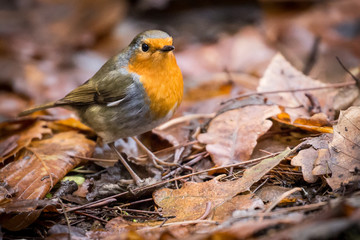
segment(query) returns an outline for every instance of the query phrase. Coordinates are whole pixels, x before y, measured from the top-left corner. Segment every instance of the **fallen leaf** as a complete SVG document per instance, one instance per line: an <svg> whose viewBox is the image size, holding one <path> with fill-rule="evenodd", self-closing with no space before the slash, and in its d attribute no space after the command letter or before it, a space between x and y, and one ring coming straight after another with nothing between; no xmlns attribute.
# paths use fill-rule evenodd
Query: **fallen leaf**
<svg viewBox="0 0 360 240"><path fill-rule="evenodd" d="M215 164L219 166L230 164L236 162L248 160L253 150L257 143L257 139L262 135L267 132L272 125L271 121L266 119L279 113L280 111L278 107L273 105L259 105L257 106L248 106L223 113L214 118L210 123L206 133L199 134L198 139L201 143L207 144L206 149L210 154Z"/></svg>
<svg viewBox="0 0 360 240"><path fill-rule="evenodd" d="M30 144L32 140L37 139L42 139L43 135L48 134L52 134L51 129L47 128L47 122L43 121L35 121L29 126L27 128L25 124L20 124L20 129L16 133L5 139L0 142L0 146L7 146L4 148L0 149L0 162L2 162L9 157L16 154L20 150L25 147L26 147ZM2 131L7 131L6 127L7 126L3 125ZM9 124L12 126L9 126L10 130L14 127L14 124Z"/></svg>
<svg viewBox="0 0 360 240"><path fill-rule="evenodd" d="M305 75L293 67L281 54L277 54L272 60L260 81L257 91L259 92L266 91L272 91L293 90L326 86L326 84L315 80ZM280 92L276 94L270 94L266 95L269 101L285 107L285 112L289 114L292 120L294 119L310 117L308 109L310 110L311 104L308 98L305 94L309 93L318 100L323 113L328 115L330 108L328 107L332 105L333 98L337 92L335 90L325 89L326 90L308 91L286 92Z"/></svg>
<svg viewBox="0 0 360 240"><path fill-rule="evenodd" d="M301 166L301 168L305 182L313 183L317 181L318 177L313 175L312 171L314 167L314 163L318 155L318 151L313 148L309 148L298 152L300 153L291 160L291 164L294 166Z"/></svg>
<svg viewBox="0 0 360 240"><path fill-rule="evenodd" d="M243 192L248 191L251 186L258 181L290 153L289 148L276 157L265 159L256 165L246 170L241 178L234 181L223 182L219 182L216 178L210 181L201 183L189 182L185 183L181 189L174 190L166 188L153 192L153 198L156 204L161 207L164 215L169 216L176 216L176 218L170 219L167 222L172 222L199 219L205 212L206 208L210 205L210 209L214 211L214 219L219 218L224 219L226 216L216 209L222 209L221 206L225 204L224 209L228 208L228 211L233 211L242 207L241 206L240 197L235 195ZM261 206L256 198L247 205L249 206ZM240 204L238 205L229 204L229 202Z"/></svg>
<svg viewBox="0 0 360 240"><path fill-rule="evenodd" d="M179 146L189 141L194 140L191 136L191 134L200 124L197 122L193 124L189 123L189 121L185 121L187 122L182 122L165 128L161 128L161 126L152 130L152 132L162 138L167 140L169 142L174 146ZM190 154L191 150L191 146L186 146L188 147L181 147L174 150L174 158L173 162L179 162L181 155L183 155L186 153ZM169 158L169 156L173 152L169 152L165 155L165 159Z"/></svg>
<svg viewBox="0 0 360 240"><path fill-rule="evenodd" d="M327 183L333 190L337 190L342 186L354 181L360 181L360 176L359 172L360 166L359 160L360 146L360 121L358 117L360 113L360 107L350 107L348 110L340 112L340 116L337 125L334 126L334 133L331 140L331 135L325 135L305 141L303 144L311 146L310 148L300 151L298 155L292 159L291 165L300 166L301 165L305 181L312 182L316 181L316 176L325 175Z"/></svg>
<svg viewBox="0 0 360 240"><path fill-rule="evenodd" d="M0 181L5 183L17 191L13 199L42 199L48 191L73 168L81 162L80 159L71 157L71 155L88 156L92 153L95 143L84 136L74 131L70 131L57 134L48 139L32 141L30 145L25 149L17 154L15 160L4 167L0 170Z"/></svg>
<svg viewBox="0 0 360 240"><path fill-rule="evenodd" d="M292 122L291 119L290 115L284 112L283 112L272 118L274 120L284 124L299 128L308 131L312 132L329 133L333 133L333 128L331 127L326 115L323 113L319 113L315 114L309 118L299 118Z"/></svg>
<svg viewBox="0 0 360 240"><path fill-rule="evenodd" d="M86 132L93 132L93 130L81 122L77 119L73 118L66 118L68 119L63 119L52 122L49 122L49 127L54 130L61 131L78 130Z"/></svg>
<svg viewBox="0 0 360 240"><path fill-rule="evenodd" d="M249 211L254 210L263 210L264 208L264 204L262 200L255 195L251 193L247 194L241 195L236 196L230 200L219 206L214 209L214 213L213 220L216 220L221 221L226 219L230 217L235 210L245 210Z"/></svg>
<svg viewBox="0 0 360 240"><path fill-rule="evenodd" d="M33 199L29 200L15 200L5 204L0 205L0 223L2 227L12 231L18 231L28 226L36 220L40 215L43 211L52 212L57 212L56 206L58 203L52 200L44 200Z"/></svg>
<svg viewBox="0 0 360 240"><path fill-rule="evenodd" d="M291 161L291 165L301 167L302 172L303 174L304 180L310 183L314 183L318 179L318 175L323 175L321 174L316 174L312 171L316 165L315 164L319 156L319 151L322 150L328 151L328 145L332 138L332 134L324 134L318 137L310 138L301 143L304 146L308 146L308 148L301 150Z"/></svg>
<svg viewBox="0 0 360 240"><path fill-rule="evenodd" d="M360 176L359 172L360 166L359 158L360 154L360 107L350 107L348 110L340 112L338 124L334 126L334 133L333 138L329 145L329 149L330 157L325 159L332 174L331 177L326 179L328 183L333 190L339 189L341 186L353 181L360 181Z"/></svg>

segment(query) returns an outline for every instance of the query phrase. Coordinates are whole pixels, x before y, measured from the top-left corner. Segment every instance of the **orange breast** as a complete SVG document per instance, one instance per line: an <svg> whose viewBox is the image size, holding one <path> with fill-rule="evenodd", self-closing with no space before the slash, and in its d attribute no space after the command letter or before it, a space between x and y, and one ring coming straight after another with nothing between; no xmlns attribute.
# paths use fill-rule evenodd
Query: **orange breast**
<svg viewBox="0 0 360 240"><path fill-rule="evenodd" d="M166 53L156 52L152 54L151 58L145 59L138 59L135 57L131 60L128 67L128 71L136 73L140 76L140 80L150 100L150 109L153 116L157 119L164 118L170 111L174 111L180 104L183 94L183 80L181 72L176 62L175 56L172 52Z"/></svg>

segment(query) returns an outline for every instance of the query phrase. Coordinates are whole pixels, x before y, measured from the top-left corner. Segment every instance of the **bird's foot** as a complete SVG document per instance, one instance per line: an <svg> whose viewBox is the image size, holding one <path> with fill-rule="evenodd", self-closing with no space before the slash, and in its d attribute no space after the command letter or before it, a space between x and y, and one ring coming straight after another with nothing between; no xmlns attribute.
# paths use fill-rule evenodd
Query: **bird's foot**
<svg viewBox="0 0 360 240"><path fill-rule="evenodd" d="M154 153L147 148L142 142L135 137L133 137L133 138L140 148L141 148L145 151L147 156L153 163L155 167L161 170L163 170L163 167L161 166L178 166L178 164L174 163L172 163L166 162L157 157ZM142 160L142 158L135 158L138 160Z"/></svg>
<svg viewBox="0 0 360 240"><path fill-rule="evenodd" d="M163 170L163 167L161 166L178 166L178 164L174 163L172 163L166 162L157 157L156 156L155 154L150 151L148 152L147 153L148 158L152 161L155 167L161 170Z"/></svg>

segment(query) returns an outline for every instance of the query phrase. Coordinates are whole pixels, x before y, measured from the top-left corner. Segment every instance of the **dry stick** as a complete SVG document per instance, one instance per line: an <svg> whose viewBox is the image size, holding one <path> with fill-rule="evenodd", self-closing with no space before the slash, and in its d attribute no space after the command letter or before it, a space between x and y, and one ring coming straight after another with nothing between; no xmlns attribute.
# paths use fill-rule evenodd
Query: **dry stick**
<svg viewBox="0 0 360 240"><path fill-rule="evenodd" d="M119 208L117 209L123 212L133 212L137 213L150 214L155 214L161 217L163 217L162 213L154 211L141 210L135 209L123 209Z"/></svg>
<svg viewBox="0 0 360 240"><path fill-rule="evenodd" d="M209 200L206 204L206 207L204 212L202 216L201 216L196 220L205 220L207 218L211 211L212 202L210 201Z"/></svg>
<svg viewBox="0 0 360 240"><path fill-rule="evenodd" d="M192 220L188 221L178 222L168 223L161 225L153 227L145 228L137 230L137 232L141 232L148 231L154 229L161 228L159 227L173 226L186 225L202 223L214 224L218 225L219 223L218 221L210 220Z"/></svg>
<svg viewBox="0 0 360 240"><path fill-rule="evenodd" d="M356 85L356 82L344 82L346 83L341 83L329 84L325 86L321 87L317 87L300 89L296 89L280 90L269 91L257 92L252 92L239 95L236 97L225 101L220 104L222 105L229 102L237 100L237 99L251 96L256 95L274 94L281 93L290 93L295 92L308 91L321 90L331 88L339 88L349 86Z"/></svg>
<svg viewBox="0 0 360 240"><path fill-rule="evenodd" d="M186 163L182 166L179 167L174 170L170 171L169 173L162 177L162 179L165 179L169 177L178 173L179 171L185 167L194 165L196 163L205 157L202 155L200 155L190 161Z"/></svg>
<svg viewBox="0 0 360 240"><path fill-rule="evenodd" d="M283 209L273 211L273 212L260 213L259 215L265 216L269 216L277 214L285 213L295 211L307 211L313 210L319 208L328 204L328 202L320 202L318 203L301 206L288 207Z"/></svg>
<svg viewBox="0 0 360 240"><path fill-rule="evenodd" d="M339 57L336 56L336 58L340 65L353 79L356 83L357 87L360 88L360 79L355 76L346 68L342 62Z"/></svg>
<svg viewBox="0 0 360 240"><path fill-rule="evenodd" d="M253 194L261 188L269 179L269 177L267 178L257 187L256 188L252 193L253 193Z"/></svg>
<svg viewBox="0 0 360 240"><path fill-rule="evenodd" d="M302 188L297 187L295 188L294 188L284 193L277 198L277 199L263 212L268 213L275 207L276 207L277 204L281 202L281 200L282 200L288 196L294 193L294 192L301 191L302 191Z"/></svg>
<svg viewBox="0 0 360 240"><path fill-rule="evenodd" d="M102 205L108 205L110 203L117 201L116 198L112 197L107 197L109 198L102 199L105 201L101 201L99 202L97 201L92 204L91 205L92 209L94 207L104 206ZM97 202L99 203L96 203Z"/></svg>
<svg viewBox="0 0 360 240"><path fill-rule="evenodd" d="M137 192L138 192L153 188L154 187L162 185L170 182L175 181L193 176L211 171L214 171L226 168L233 167L237 167L243 165L260 161L264 159L278 155L280 153L274 153L273 155L261 157L256 159L246 161L238 163L208 169L193 173L182 176L153 184L135 189L132 191ZM80 206L70 208L65 211L68 212L91 207L98 204L101 204L109 199L115 198L129 194L130 194L130 191L126 191L121 193L110 196L103 199L98 200L94 202L85 204Z"/></svg>
<svg viewBox="0 0 360 240"><path fill-rule="evenodd" d="M277 210L270 212L262 212L251 214L244 215L237 217L234 218L238 220L241 219L251 218L260 217L260 218L267 217L281 214L285 214L289 212L298 211L309 211L317 209L322 207L328 204L328 202L320 202L318 203L317 203L306 205L301 206L289 207L278 210Z"/></svg>
<svg viewBox="0 0 360 240"><path fill-rule="evenodd" d="M64 205L61 199L59 197L58 200L61 206L65 219L67 223L69 234L68 233L68 238L69 240L73 239L71 237L71 228L69 219L65 210L65 209Z"/></svg>
<svg viewBox="0 0 360 240"><path fill-rule="evenodd" d="M116 207L120 208L127 207L127 206L134 205L140 203L151 201L154 199L152 198L148 198L146 199L140 200L129 203L123 204L119 206Z"/></svg>
<svg viewBox="0 0 360 240"><path fill-rule="evenodd" d="M212 113L208 114L191 114L179 117L166 122L158 127L156 128L159 130L163 130L177 124L191 120L201 118L212 118L216 116L216 113Z"/></svg>
<svg viewBox="0 0 360 240"><path fill-rule="evenodd" d="M100 218L93 215L78 211L74 211L74 213L88 217L99 221L105 223L109 222L108 221Z"/></svg>

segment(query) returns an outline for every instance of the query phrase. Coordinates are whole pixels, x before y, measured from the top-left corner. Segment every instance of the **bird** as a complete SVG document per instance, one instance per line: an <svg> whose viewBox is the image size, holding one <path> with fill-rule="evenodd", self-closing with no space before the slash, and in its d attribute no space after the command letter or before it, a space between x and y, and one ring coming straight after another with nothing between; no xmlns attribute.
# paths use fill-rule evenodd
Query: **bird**
<svg viewBox="0 0 360 240"><path fill-rule="evenodd" d="M24 116L40 110L57 107L63 107L75 111L81 122L93 129L116 154L135 182L139 187L144 181L135 172L115 147L114 142L120 138L132 137L140 148L144 149L150 159L156 164L166 164L154 155L136 136L151 130L170 119L182 101L183 95L183 77L174 54L173 38L166 32L159 30L147 30L134 37L130 44L116 55L110 58L91 78L59 100L51 102L28 109L20 113L19 116Z"/></svg>

